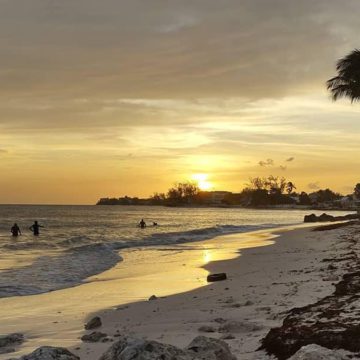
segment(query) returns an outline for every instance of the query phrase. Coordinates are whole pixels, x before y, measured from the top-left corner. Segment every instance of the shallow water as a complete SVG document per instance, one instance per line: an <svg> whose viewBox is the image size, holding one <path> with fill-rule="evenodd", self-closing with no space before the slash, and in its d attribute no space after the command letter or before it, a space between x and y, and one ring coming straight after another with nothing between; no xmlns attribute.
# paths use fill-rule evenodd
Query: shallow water
<svg viewBox="0 0 360 360"><path fill-rule="evenodd" d="M212 238L219 235L244 232L277 226L301 223L308 210L263 210L223 208L180 208L120 206L27 206L13 205L0 207L0 297L35 294L73 286L93 275L98 274L112 267L121 260L121 249L135 247L159 245L172 245ZM39 237L34 237L28 229L35 219L44 226ZM8 232L14 222L18 223L23 233L19 238L12 238ZM145 229L138 229L137 224L142 217L150 225L155 220L159 226L149 226ZM335 214L344 214L344 212L332 212Z"/></svg>

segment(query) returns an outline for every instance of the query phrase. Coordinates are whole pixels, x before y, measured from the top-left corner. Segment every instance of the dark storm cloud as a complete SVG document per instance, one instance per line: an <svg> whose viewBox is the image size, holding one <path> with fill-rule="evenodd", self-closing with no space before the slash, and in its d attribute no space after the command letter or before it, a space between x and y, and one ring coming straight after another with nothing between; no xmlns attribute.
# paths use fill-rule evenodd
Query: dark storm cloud
<svg viewBox="0 0 360 360"><path fill-rule="evenodd" d="M165 97L242 96L254 98L280 96L315 82L324 82L333 65L338 50L353 44L358 24L357 14L360 9L358 1L348 0L340 3L333 0L304 1L269 0L235 0L166 1L162 0L144 1L109 1L81 0L75 1L14 0L0 2L1 64L1 82L7 85L5 93L23 93L36 92L40 95L57 92L64 94L106 97L115 94L121 97Z"/></svg>

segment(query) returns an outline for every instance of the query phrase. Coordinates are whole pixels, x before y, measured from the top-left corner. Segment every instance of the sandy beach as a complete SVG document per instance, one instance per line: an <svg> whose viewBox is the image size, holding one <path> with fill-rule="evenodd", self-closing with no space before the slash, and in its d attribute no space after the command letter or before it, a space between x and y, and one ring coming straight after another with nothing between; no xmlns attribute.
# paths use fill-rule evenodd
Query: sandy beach
<svg viewBox="0 0 360 360"><path fill-rule="evenodd" d="M180 248L158 247L150 249L134 249L122 253L125 262L100 275L89 279L86 284L68 289L32 296L0 299L3 333L22 332L27 340L11 357L16 357L30 352L36 348L45 345L62 346L70 349L82 359L97 359L109 347L119 334L154 340L183 347L200 334L225 340L239 359L267 359L265 352L256 352L270 328L279 326L290 309L310 304L334 292L334 283L346 270L346 261L334 269L330 269L324 259L342 255L349 251L349 243L339 240L357 225L327 231L313 232L313 227L281 228L273 230L229 235L202 242L184 245ZM85 343L80 340L81 335L91 332L83 330L83 324L95 315L100 316L103 324L98 330L107 335L106 342ZM207 273L227 272L228 280L210 284L206 284ZM138 267L126 268L127 260L131 256L138 257ZM143 275L142 266L148 267L148 276ZM0 359L8 359L10 354L3 354ZM147 300L153 295L157 296L156 300Z"/></svg>

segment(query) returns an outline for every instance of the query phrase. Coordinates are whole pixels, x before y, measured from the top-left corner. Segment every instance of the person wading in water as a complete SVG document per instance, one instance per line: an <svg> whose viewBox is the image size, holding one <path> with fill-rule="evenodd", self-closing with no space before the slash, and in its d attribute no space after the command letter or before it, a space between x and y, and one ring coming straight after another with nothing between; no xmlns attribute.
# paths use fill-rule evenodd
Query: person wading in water
<svg viewBox="0 0 360 360"><path fill-rule="evenodd" d="M39 228L44 226L39 225L37 221L36 222L35 220L33 225L29 227L30 231L32 231L34 236L38 236L39 234Z"/></svg>
<svg viewBox="0 0 360 360"><path fill-rule="evenodd" d="M12 225L10 232L11 230L12 236L17 237L19 235L21 235L21 231L18 225L16 224L18 223L14 223L13 227Z"/></svg>

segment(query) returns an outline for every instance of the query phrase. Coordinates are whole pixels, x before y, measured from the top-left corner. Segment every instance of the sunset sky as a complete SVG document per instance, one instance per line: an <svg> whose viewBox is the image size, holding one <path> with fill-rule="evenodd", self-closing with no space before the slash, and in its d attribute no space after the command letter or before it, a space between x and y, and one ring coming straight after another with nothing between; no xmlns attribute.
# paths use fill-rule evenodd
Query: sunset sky
<svg viewBox="0 0 360 360"><path fill-rule="evenodd" d="M177 181L191 180L197 174L205 174L213 190L241 191L249 177L271 175L285 176L294 182L299 190L313 191L322 186L347 194L360 179L360 105L348 101L332 102L325 88L326 80L335 75L335 61L360 45L360 1L353 0L91 0L0 0L0 203L49 203L92 204L102 196L148 196L155 192L164 191Z"/></svg>

